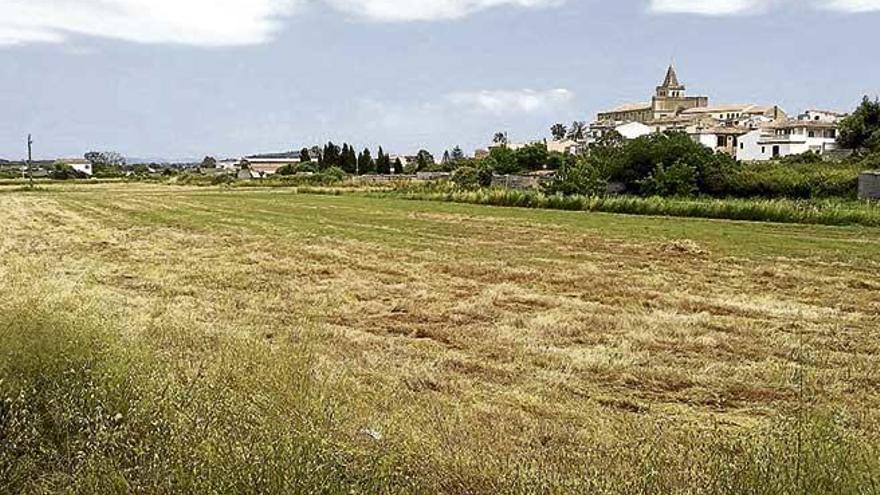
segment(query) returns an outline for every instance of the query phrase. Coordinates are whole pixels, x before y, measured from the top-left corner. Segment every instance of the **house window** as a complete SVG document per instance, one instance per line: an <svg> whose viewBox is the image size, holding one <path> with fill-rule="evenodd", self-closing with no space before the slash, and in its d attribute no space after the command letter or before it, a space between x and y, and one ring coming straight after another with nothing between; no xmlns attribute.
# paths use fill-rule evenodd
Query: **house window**
<svg viewBox="0 0 880 495"><path fill-rule="evenodd" d="M809 131L808 135L810 138L814 138L815 136L815 132L813 131Z"/></svg>
<svg viewBox="0 0 880 495"><path fill-rule="evenodd" d="M761 151L762 154L765 154L766 152L766 147L762 146Z"/></svg>
<svg viewBox="0 0 880 495"><path fill-rule="evenodd" d="M740 143L739 146L741 150L744 149L744 143Z"/></svg>
<svg viewBox="0 0 880 495"><path fill-rule="evenodd" d="M781 155L780 148L777 144L776 146L773 146L773 157L775 158L777 158Z"/></svg>
<svg viewBox="0 0 880 495"><path fill-rule="evenodd" d="M726 136L717 136L717 147L722 148L720 147L724 147L727 145L727 141Z"/></svg>

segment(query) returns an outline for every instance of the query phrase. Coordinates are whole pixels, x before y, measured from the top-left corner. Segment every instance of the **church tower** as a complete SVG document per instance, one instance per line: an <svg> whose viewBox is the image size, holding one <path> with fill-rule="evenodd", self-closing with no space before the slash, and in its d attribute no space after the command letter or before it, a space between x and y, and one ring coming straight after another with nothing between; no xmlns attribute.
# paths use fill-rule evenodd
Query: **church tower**
<svg viewBox="0 0 880 495"><path fill-rule="evenodd" d="M656 88L656 93L652 100L651 108L654 120L668 119L677 117L680 113L688 109L706 107L708 106L708 97L702 96L686 96L686 88L679 80L674 66L671 63L668 68L664 79L661 85Z"/></svg>
<svg viewBox="0 0 880 495"><path fill-rule="evenodd" d="M685 86L680 83L674 67L671 63L667 71L665 78L661 86L656 87L656 95L659 97L671 97L675 98L684 96L686 90Z"/></svg>

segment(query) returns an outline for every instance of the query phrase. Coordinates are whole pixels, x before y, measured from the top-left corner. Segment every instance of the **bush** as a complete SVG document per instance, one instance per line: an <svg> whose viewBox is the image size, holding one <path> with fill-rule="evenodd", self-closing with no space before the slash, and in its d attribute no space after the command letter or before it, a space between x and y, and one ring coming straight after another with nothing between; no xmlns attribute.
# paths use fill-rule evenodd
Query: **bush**
<svg viewBox="0 0 880 495"><path fill-rule="evenodd" d="M692 196L699 192L697 185L697 172L695 168L681 161L677 161L671 166L667 167L661 164L655 170L649 177L640 182L640 187L643 193L648 195L669 196Z"/></svg>
<svg viewBox="0 0 880 495"><path fill-rule="evenodd" d="M50 172L50 176L52 179L59 180L87 179L88 175L78 171L69 165L68 164L55 164L54 168Z"/></svg>
<svg viewBox="0 0 880 495"><path fill-rule="evenodd" d="M459 188L466 189L476 189L482 187L489 187L492 183L493 174L491 169L485 166L480 166L476 167L461 167L454 172L452 176L452 180Z"/></svg>
<svg viewBox="0 0 880 495"><path fill-rule="evenodd" d="M216 185L229 184L235 182L236 178L230 174L219 174L211 177L211 184Z"/></svg>
<svg viewBox="0 0 880 495"><path fill-rule="evenodd" d="M347 176L345 171L338 167L331 167L318 174L318 176L320 181L330 183L340 182L344 180Z"/></svg>
<svg viewBox="0 0 880 495"><path fill-rule="evenodd" d="M789 162L779 161L745 163L726 177L723 189L725 195L739 197L785 198L802 199L839 197L844 198L855 198L858 181L858 175L863 164L841 163L811 163L802 156Z"/></svg>
<svg viewBox="0 0 880 495"><path fill-rule="evenodd" d="M573 163L567 164L558 170L556 175L549 183L544 186L544 191L551 195L555 194L570 195L586 195L590 196L603 195L607 192L607 182L600 171L591 163L585 160L581 160Z"/></svg>

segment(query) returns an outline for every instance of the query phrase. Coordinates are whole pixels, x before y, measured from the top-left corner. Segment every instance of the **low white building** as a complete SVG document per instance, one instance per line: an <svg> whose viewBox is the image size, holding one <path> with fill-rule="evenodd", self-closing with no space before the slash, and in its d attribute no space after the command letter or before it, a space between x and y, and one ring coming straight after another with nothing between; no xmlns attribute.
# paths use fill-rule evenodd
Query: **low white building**
<svg viewBox="0 0 880 495"><path fill-rule="evenodd" d="M600 140L610 132L615 131L624 138L630 140L651 134L660 131L653 128L640 122L624 122L596 121L589 128L585 142L579 144L586 145L594 143Z"/></svg>
<svg viewBox="0 0 880 495"><path fill-rule="evenodd" d="M57 163L66 165L71 167L71 168L79 173L86 175L90 177L93 175L93 169L92 164L89 160L81 159L63 159L57 160Z"/></svg>
<svg viewBox="0 0 880 495"><path fill-rule="evenodd" d="M566 154L578 154L582 146L582 144L570 139L564 139L560 140L551 140L546 143L548 152L556 152Z"/></svg>
<svg viewBox="0 0 880 495"><path fill-rule="evenodd" d="M654 131L651 127L639 122L631 122L615 127L615 131L628 140L636 139L643 136L649 135Z"/></svg>
<svg viewBox="0 0 880 495"><path fill-rule="evenodd" d="M301 163L300 158L243 158L240 163L241 167L245 167L250 170L258 173L264 176L274 175L280 168L291 165L297 165Z"/></svg>
<svg viewBox="0 0 880 495"><path fill-rule="evenodd" d="M718 153L724 153L736 158L739 145L739 139L750 131L748 129L740 127L716 126L714 127L701 127L688 130L688 133L692 140L709 148Z"/></svg>
<svg viewBox="0 0 880 495"><path fill-rule="evenodd" d="M788 121L761 129L754 130L740 137L736 153L737 159L744 161L764 161L787 156L813 152L821 154L838 149L837 140L837 123L818 120L804 120Z"/></svg>
<svg viewBox="0 0 880 495"><path fill-rule="evenodd" d="M225 170L236 170L240 169L241 159L224 159L217 162L217 168Z"/></svg>
<svg viewBox="0 0 880 495"><path fill-rule="evenodd" d="M834 111L824 110L810 109L799 115L797 120L804 121L822 122L831 123L838 123L847 116L846 114Z"/></svg>

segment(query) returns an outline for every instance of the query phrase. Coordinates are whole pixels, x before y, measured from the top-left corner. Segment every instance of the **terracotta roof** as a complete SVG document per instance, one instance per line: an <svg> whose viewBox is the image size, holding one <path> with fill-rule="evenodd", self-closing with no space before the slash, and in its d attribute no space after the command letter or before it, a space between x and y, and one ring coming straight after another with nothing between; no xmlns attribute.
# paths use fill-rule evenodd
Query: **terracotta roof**
<svg viewBox="0 0 880 495"><path fill-rule="evenodd" d="M689 109L682 112L682 114L693 114L716 113L730 112L753 113L765 113L772 110L773 106L762 106L750 104L729 104L725 105L720 105L709 107L702 107Z"/></svg>
<svg viewBox="0 0 880 495"><path fill-rule="evenodd" d="M837 128L837 124L832 122L809 120L791 120L778 123L768 126L768 128L779 129L809 128L828 129L833 129Z"/></svg>
<svg viewBox="0 0 880 495"><path fill-rule="evenodd" d="M751 129L738 127L712 127L708 128L700 129L698 133L705 134L714 134L737 135L742 135L746 134L751 131Z"/></svg>
<svg viewBox="0 0 880 495"><path fill-rule="evenodd" d="M651 103L634 103L628 104L621 105L611 110L605 111L600 113L618 113L636 111L645 110L649 110L653 108Z"/></svg>

